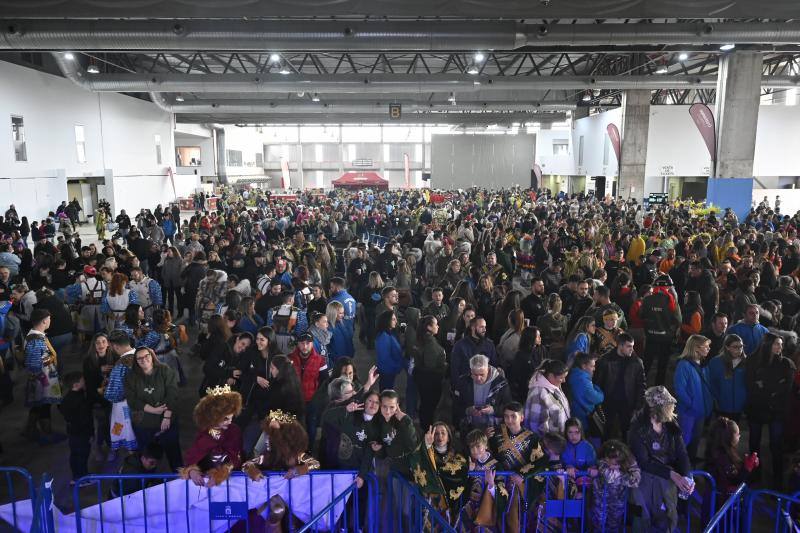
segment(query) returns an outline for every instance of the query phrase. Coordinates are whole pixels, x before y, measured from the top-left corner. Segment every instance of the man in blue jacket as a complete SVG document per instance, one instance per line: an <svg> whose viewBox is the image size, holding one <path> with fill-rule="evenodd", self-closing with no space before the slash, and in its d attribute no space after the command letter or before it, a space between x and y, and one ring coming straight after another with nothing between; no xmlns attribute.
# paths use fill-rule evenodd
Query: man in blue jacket
<svg viewBox="0 0 800 533"><path fill-rule="evenodd" d="M499 366L496 350L494 343L486 337L487 326L486 321L483 317L477 316L470 321L470 325L468 330L465 334L453 347L450 360L451 380L451 387L455 388L458 381L461 376L469 372L469 362L472 356L479 354L485 355L489 360L489 364L496 368Z"/></svg>
<svg viewBox="0 0 800 533"><path fill-rule="evenodd" d="M584 433L588 430L588 417L598 405L602 404L605 398L602 389L591 381L596 367L596 356L579 351L575 358L574 364L569 374L567 381L569 393L568 397L572 416L580 420Z"/></svg>
<svg viewBox="0 0 800 533"><path fill-rule="evenodd" d="M754 304L748 304L745 309L744 318L729 328L726 333L738 335L743 341L745 355L749 356L755 353L763 337L769 330L759 323L760 309L758 305Z"/></svg>
<svg viewBox="0 0 800 533"><path fill-rule="evenodd" d="M708 381L708 369L701 364L710 351L710 340L701 335L692 335L687 341L676 368L674 376L674 388L677 401L678 423L681 429L683 440L690 458L693 462L696 458L699 441L701 437L705 420L711 415L713 406L712 394Z"/></svg>

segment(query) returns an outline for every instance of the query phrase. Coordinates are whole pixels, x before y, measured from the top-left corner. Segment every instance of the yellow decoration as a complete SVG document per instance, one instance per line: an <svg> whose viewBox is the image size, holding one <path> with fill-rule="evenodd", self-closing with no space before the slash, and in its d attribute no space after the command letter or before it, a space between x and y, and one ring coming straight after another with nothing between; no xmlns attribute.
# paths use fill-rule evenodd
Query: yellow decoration
<svg viewBox="0 0 800 533"><path fill-rule="evenodd" d="M427 486L427 476L424 470L418 464L413 472L414 481L419 485L423 487Z"/></svg>
<svg viewBox="0 0 800 533"><path fill-rule="evenodd" d="M271 410L268 415L268 419L271 421L276 421L279 423L288 423L296 421L296 416L293 414L279 410Z"/></svg>
<svg viewBox="0 0 800 533"><path fill-rule="evenodd" d="M442 470L451 474L454 475L461 470L466 461L462 455L456 455L453 459L445 463L445 464L442 468Z"/></svg>
<svg viewBox="0 0 800 533"><path fill-rule="evenodd" d="M496 486L498 491L503 497L507 497L509 496L505 486L505 483L501 482L498 482Z"/></svg>
<svg viewBox="0 0 800 533"><path fill-rule="evenodd" d="M206 394L212 396L220 395L229 393L233 392L230 386L226 384L227 385L221 386L210 387L206 388Z"/></svg>
<svg viewBox="0 0 800 533"><path fill-rule="evenodd" d="M450 499L455 500L456 500L460 497L464 490L464 486L460 486L456 489L451 489L449 492Z"/></svg>

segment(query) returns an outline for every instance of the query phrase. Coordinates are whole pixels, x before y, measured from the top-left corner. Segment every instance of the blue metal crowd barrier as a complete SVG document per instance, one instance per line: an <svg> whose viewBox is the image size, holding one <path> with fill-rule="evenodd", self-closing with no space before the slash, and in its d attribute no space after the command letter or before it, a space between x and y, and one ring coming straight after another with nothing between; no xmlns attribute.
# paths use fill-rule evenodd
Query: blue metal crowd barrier
<svg viewBox="0 0 800 533"><path fill-rule="evenodd" d="M772 532L777 533L797 533L800 529L800 522L797 517L800 510L800 492L792 496L769 490L756 490L749 493L747 500L747 511L745 521L745 530L750 531L755 519L754 508L763 506L763 513L768 519L773 521ZM769 499L775 499L774 507L767 502L762 502Z"/></svg>
<svg viewBox="0 0 800 533"><path fill-rule="evenodd" d="M744 510L744 503L747 492L747 486L743 482L737 489L720 507L703 530L703 533L708 533L721 532L725 533L738 532L742 522L742 513Z"/></svg>
<svg viewBox="0 0 800 533"><path fill-rule="evenodd" d="M512 522L518 525L520 531L528 531L536 523L543 525L545 531L582 532L590 530L604 532L619 531L606 523L608 513L603 513L603 524L593 523L593 518L588 516L591 493L591 478L588 471L576 471L574 479L566 472L542 472L534 476L538 489L529 480L518 497L516 486L509 481L506 486L509 493L508 505L501 513L496 528L477 527L477 531L497 530L504 533ZM446 532L457 531L451 524L461 525L464 506L467 502L461 497L459 517L449 517L433 508L414 485L394 471L389 476L387 501L388 513L388 531L393 532L399 523L401 532L409 529L402 529L404 514L406 518L406 525L415 526L421 525L420 518L425 519L439 531ZM688 500L683 510L685 527L679 530L687 532L699 530L714 512L716 503L716 485L709 473L702 471L692 471L695 480L703 479L704 483ZM622 498L625 503L622 519L623 528L632 525L628 512L630 496L627 490ZM542 490L543 498L529 506L526 502L531 502L530 490ZM496 480L508 480L515 472L495 472ZM470 472L468 476L481 482L483 491L484 472ZM575 492L567 497L568 491L560 490L571 482L576 488ZM514 504L514 498L519 498L518 505ZM518 516L509 516L515 511ZM582 483L575 482L582 479Z"/></svg>
<svg viewBox="0 0 800 533"><path fill-rule="evenodd" d="M181 492L184 502L180 509L170 509L170 491L167 482L180 478L175 474L88 475L82 478L76 483L73 493L75 508L75 521L77 533L83 531L83 520L87 518L82 512L81 487L87 485L93 486L96 492L96 501L93 505L117 499L122 520L121 531L164 531L168 533L172 531L189 532L193 530L209 531L214 529L214 522L227 521L227 530L231 530L238 522L241 531L250 532L251 509L258 508L263 512L272 496L270 484L266 483L267 491L266 497L254 502L251 498L249 481L243 484L244 494L238 494L239 500L231 500L231 479L246 477L243 472L233 472L230 478L224 482L225 499L214 501L211 489L206 489L209 502L208 526L199 526L192 521L190 514L190 488L194 484L189 480L184 481ZM345 502L351 494L355 501L352 505L357 509L360 491L366 490L368 506L367 524L377 523L377 481L372 478L359 490L354 483L332 499L337 503L323 507L324 512L314 513L314 483L330 483L331 495L337 495L334 485L335 477L349 475L356 477L357 471L312 471L306 476L288 480L288 498L285 502L288 510L293 509L292 494L292 482L308 477L310 499L308 503L308 515L313 518L307 523L314 522L315 531L319 530L320 523L329 517L333 517L336 504ZM150 526L151 517L147 511L148 497L145 489L160 485L163 489L163 513L156 514L164 520L163 527ZM142 503L144 525L134 527L126 525L125 504L133 505L134 498ZM99 504L96 530L102 533L107 530L103 506ZM264 472L265 478L283 478L285 472ZM293 517L287 520L289 533L297 530ZM175 517L175 513L183 513L180 519ZM114 498L119 494L125 494L124 498ZM174 502L175 493L173 488L172 493ZM355 518L360 521L361 514ZM151 506L154 500L150 496Z"/></svg>
<svg viewBox="0 0 800 533"><path fill-rule="evenodd" d="M17 467L0 467L0 473L5 477L8 503L12 506L12 518L10 524L15 530L19 530L18 509L18 501L26 499L30 501L35 515L35 505L37 498L36 490L33 478L27 470ZM24 490L22 492L15 490L15 477L19 477L24 486Z"/></svg>
<svg viewBox="0 0 800 533"><path fill-rule="evenodd" d="M338 529L345 531L349 530L375 533L379 532L378 493L377 479L374 475L370 474L365 481L369 486L367 493L367 507L366 512L362 517L362 509L358 508L361 505L357 486L354 482L300 528L297 533L315 532L320 531L319 526L324 519L328 518L329 530L333 531L333 526L339 523L343 524ZM342 510L339 520L335 519L335 508L339 506ZM352 508L346 503L349 496Z"/></svg>

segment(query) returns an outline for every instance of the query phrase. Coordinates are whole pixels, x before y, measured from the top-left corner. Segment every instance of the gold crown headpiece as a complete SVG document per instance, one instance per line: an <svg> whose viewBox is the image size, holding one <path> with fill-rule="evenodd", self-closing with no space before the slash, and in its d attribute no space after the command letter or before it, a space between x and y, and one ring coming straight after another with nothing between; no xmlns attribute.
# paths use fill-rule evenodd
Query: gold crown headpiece
<svg viewBox="0 0 800 533"><path fill-rule="evenodd" d="M276 421L281 424L293 422L297 420L297 417L293 414L279 410L271 410L268 415L268 419L271 421Z"/></svg>
<svg viewBox="0 0 800 533"><path fill-rule="evenodd" d="M207 387L205 393L210 396L216 396L233 392L230 386L226 384L222 386Z"/></svg>

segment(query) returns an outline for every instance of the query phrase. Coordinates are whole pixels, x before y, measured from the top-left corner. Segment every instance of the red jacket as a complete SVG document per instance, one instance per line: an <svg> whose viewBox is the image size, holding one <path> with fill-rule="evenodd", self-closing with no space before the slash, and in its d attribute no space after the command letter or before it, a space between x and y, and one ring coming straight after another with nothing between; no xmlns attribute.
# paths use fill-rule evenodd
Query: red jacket
<svg viewBox="0 0 800 533"><path fill-rule="evenodd" d="M299 349L297 348L289 354L289 358L298 375L301 385L304 401L309 402L312 398L320 383L325 379L327 372L327 361L312 347L311 353L305 359L301 357Z"/></svg>

